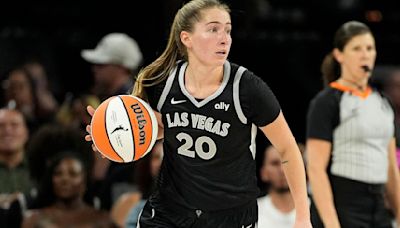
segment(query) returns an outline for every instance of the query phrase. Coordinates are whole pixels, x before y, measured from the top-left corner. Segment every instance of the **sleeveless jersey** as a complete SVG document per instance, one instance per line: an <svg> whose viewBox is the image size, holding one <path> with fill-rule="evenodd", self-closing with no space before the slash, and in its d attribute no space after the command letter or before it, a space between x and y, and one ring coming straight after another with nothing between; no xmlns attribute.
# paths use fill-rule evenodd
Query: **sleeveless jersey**
<svg viewBox="0 0 400 228"><path fill-rule="evenodd" d="M226 61L224 65L224 76L220 87L215 93L203 100L198 100L188 93L184 84L184 78L187 62L180 62L168 78L157 101L157 110L161 113L164 127L164 157L158 181L158 192L160 196L187 208L210 211L231 208L255 200L258 195L258 190L256 178L255 149L255 140L257 128L254 122L259 126L263 126L273 121L280 112L280 106L266 84L260 80L255 83L249 83L247 90L261 95L256 103L267 104L256 108L251 112L255 121L250 121L245 114L252 104L241 104L239 92L241 78L245 75L251 77L256 77L244 68ZM250 84L261 84L262 91L256 86ZM248 100L257 99L247 94ZM153 108L155 103L150 100Z"/></svg>

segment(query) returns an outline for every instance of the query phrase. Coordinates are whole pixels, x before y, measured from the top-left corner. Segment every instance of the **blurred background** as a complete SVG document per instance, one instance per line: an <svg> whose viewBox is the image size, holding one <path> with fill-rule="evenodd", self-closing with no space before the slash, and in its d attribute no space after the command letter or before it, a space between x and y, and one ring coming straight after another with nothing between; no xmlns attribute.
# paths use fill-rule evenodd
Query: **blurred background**
<svg viewBox="0 0 400 228"><path fill-rule="evenodd" d="M233 33L233 45L230 56L231 61L245 66L264 79L274 91L280 101L292 130L299 141L303 141L305 132L305 113L310 100L322 86L321 75L319 69L323 57L332 47L332 38L339 25L348 20L359 20L368 24L376 36L378 55L377 64L399 65L398 51L400 44L400 9L398 1L392 0L333 0L329 1L309 0L226 0L232 9ZM2 78L12 67L31 59L36 59L43 63L46 69L51 89L60 104L66 99L66 94L78 95L87 91L93 82L89 63L85 62L80 55L81 49L92 49L103 36L111 32L123 32L136 39L142 51L144 59L143 64L147 64L156 58L165 47L169 26L177 9L182 5L184 1L174 0L136 1L130 2L116 0L103 3L96 1L62 1L42 3L14 1L0 7L0 74Z"/></svg>

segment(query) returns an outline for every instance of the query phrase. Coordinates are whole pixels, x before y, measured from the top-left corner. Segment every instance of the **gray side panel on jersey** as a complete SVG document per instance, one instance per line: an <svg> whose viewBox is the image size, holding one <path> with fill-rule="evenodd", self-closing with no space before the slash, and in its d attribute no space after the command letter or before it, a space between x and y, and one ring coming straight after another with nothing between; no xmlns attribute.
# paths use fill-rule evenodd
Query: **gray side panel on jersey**
<svg viewBox="0 0 400 228"><path fill-rule="evenodd" d="M176 74L177 69L177 65L169 76L166 82L166 84L163 90L157 105L157 109L160 113L161 111L161 109L171 88Z"/></svg>
<svg viewBox="0 0 400 228"><path fill-rule="evenodd" d="M257 126L254 124L252 124L251 135L251 143L249 147L250 150L252 154L253 158L254 159L255 159L256 153L256 140L257 130Z"/></svg>
<svg viewBox="0 0 400 228"><path fill-rule="evenodd" d="M141 215L144 209L144 207L143 207L140 212L137 219L137 224L136 228L140 228L140 221Z"/></svg>
<svg viewBox="0 0 400 228"><path fill-rule="evenodd" d="M178 79L181 90L182 93L198 108L202 107L203 106L212 100L220 95L224 90L228 83L230 77L231 71L231 66L229 62L230 61L225 61L224 66L224 70L223 79L221 85L213 94L199 102L200 101L197 101L195 97L194 97L186 90L184 82L184 74L188 63L187 62L183 64L178 75Z"/></svg>
<svg viewBox="0 0 400 228"><path fill-rule="evenodd" d="M238 117L243 124L247 124L247 119L244 114L241 107L239 97L239 88L240 80L243 74L247 69L241 66L240 66L235 75L234 81L233 84L233 96L234 106L237 113Z"/></svg>

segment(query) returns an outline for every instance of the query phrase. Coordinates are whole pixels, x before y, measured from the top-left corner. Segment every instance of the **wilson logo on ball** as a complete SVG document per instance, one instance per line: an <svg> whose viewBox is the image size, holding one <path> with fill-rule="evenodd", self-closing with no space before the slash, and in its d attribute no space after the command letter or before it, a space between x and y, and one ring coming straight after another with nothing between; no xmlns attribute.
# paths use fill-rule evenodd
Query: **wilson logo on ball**
<svg viewBox="0 0 400 228"><path fill-rule="evenodd" d="M141 145L145 143L146 139L146 133L144 129L146 125L147 122L143 114L143 110L141 108L139 104L135 104L131 105L131 107L132 111L133 110L136 115L136 117L138 125L139 131L139 135L140 137L139 142Z"/></svg>
<svg viewBox="0 0 400 228"><path fill-rule="evenodd" d="M93 143L101 154L111 160L118 162L129 162L138 160L150 152L157 138L158 126L156 118L154 113L150 106L144 101L137 97L129 95L121 95L112 97L103 102L96 110L91 121Z"/></svg>

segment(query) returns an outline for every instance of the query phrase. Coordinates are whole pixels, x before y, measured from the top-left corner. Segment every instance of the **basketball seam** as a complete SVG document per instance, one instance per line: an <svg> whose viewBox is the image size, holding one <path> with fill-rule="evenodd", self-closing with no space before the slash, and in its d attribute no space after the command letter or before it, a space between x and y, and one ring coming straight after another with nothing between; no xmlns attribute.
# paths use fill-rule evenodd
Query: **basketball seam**
<svg viewBox="0 0 400 228"><path fill-rule="evenodd" d="M154 126L153 125L153 124L150 112L149 111L145 105L143 104L142 104L144 107L144 111L147 112L147 116L151 117L150 118L150 121L149 121L151 124L151 128L152 130ZM150 145L151 147L151 142L152 142L154 135L153 137L153 132L152 132L150 141ZM148 149L148 147L143 155L142 154L140 158L144 157L142 156L144 155L148 153L146 153Z"/></svg>
<svg viewBox="0 0 400 228"><path fill-rule="evenodd" d="M129 120L129 114L124 102L121 96L118 96L118 97L121 101L125 110L125 111L127 115ZM135 154L135 143L132 144L133 148L132 150L133 152L132 161L134 160L136 152ZM131 121L128 121L131 129L133 131L133 127ZM131 133L133 141L134 142L135 140L135 136L132 131L132 135Z"/></svg>
<svg viewBox="0 0 400 228"><path fill-rule="evenodd" d="M109 105L110 104L108 104L105 110L104 119L105 117L104 125L105 123L105 130L107 134L107 137L109 144L113 150L113 151L121 160L125 162L124 160L118 153L113 146L107 131L107 112Z"/></svg>

